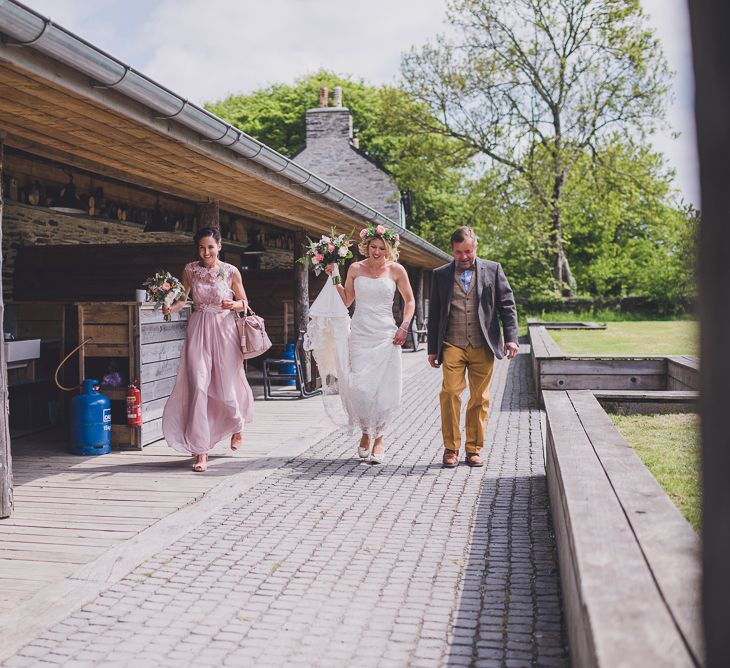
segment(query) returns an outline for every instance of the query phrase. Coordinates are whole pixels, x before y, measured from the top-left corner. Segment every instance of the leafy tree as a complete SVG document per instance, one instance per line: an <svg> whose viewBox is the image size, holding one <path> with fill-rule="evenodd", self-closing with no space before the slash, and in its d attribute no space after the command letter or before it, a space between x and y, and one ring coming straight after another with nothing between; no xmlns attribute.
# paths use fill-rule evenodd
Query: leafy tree
<svg viewBox="0 0 730 668"><path fill-rule="evenodd" d="M305 111L318 105L320 87L342 86L344 103L352 113L353 125L361 150L392 175L403 195L409 227L437 245L446 247L449 230L462 223L466 216L463 169L472 154L461 142L401 123L399 119L430 115L430 110L399 89L386 86L377 87L325 71L319 71L296 80L293 84L275 84L247 95L237 95L206 105L207 109L285 155L293 157L304 148L306 138Z"/></svg>
<svg viewBox="0 0 730 668"><path fill-rule="evenodd" d="M576 287L568 259L563 214L565 193L575 167L587 151L597 152L600 141L616 131L642 139L663 116L669 75L660 45L647 24L638 0L450 0L449 20L456 35L411 51L402 62L404 85L414 100L430 107L432 114L411 115L410 123L428 132L454 138L489 164L517 177L529 190L534 214L548 222L548 245L554 281L560 290L572 294Z"/></svg>
<svg viewBox="0 0 730 668"><path fill-rule="evenodd" d="M586 150L577 158L563 195L562 218L565 245L572 258L574 274L583 294L606 299L635 295L646 296L666 311L678 310L694 292L693 260L695 253L697 215L693 208L674 204L673 173L665 167L664 157L642 146L614 137L598 145L595 154ZM470 189L474 223L486 252L500 258L517 293L524 298L548 298L552 296L551 265L543 249L550 241L550 222L540 215L541 203L524 177L501 166L494 166ZM536 164L551 161L551 156L535 149ZM547 168L542 175L545 180L551 178Z"/></svg>

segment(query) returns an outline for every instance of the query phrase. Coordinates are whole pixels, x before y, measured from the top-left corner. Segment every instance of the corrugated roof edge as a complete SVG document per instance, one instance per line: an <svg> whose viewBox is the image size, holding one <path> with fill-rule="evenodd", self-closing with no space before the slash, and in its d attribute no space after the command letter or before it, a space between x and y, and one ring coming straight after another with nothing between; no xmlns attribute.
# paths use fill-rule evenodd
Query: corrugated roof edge
<svg viewBox="0 0 730 668"><path fill-rule="evenodd" d="M353 197L206 110L188 101L102 50L16 0L0 0L0 30L13 40L10 44L31 47L89 77L97 87L112 88L152 109L158 117L171 119L195 131L208 141L224 146L233 152L287 178L297 184L360 216L369 223L385 224L397 228L403 239L432 255L447 260L451 259L447 253L396 223L371 207Z"/></svg>

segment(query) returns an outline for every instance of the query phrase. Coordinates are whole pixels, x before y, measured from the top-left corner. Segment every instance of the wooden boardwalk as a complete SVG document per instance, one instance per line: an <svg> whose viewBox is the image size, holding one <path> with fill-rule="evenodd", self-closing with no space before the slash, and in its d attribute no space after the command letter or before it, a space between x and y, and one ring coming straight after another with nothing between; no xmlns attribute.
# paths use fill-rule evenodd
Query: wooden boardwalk
<svg viewBox="0 0 730 668"><path fill-rule="evenodd" d="M224 442L214 448L206 474L196 474L191 471L192 459L175 453L161 440L137 452L119 452L97 457L81 457L68 454L64 436L46 434L30 439L20 439L12 445L15 510L11 517L0 521L0 608L11 609L49 584L69 576L81 566L93 562L111 548L131 539L169 515L199 500L224 482L262 463L281 446L295 442L312 445L335 429L326 419L321 400L317 397L298 401L256 401L254 422L246 427L243 447L234 454Z"/></svg>

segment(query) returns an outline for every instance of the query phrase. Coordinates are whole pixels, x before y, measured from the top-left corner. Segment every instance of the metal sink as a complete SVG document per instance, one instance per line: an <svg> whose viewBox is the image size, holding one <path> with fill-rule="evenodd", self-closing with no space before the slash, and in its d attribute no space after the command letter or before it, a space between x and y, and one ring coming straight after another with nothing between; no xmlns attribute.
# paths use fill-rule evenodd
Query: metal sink
<svg viewBox="0 0 730 668"><path fill-rule="evenodd" d="M4 342L6 361L9 365L20 366L24 363L40 357L40 339L24 339L20 340L8 341Z"/></svg>

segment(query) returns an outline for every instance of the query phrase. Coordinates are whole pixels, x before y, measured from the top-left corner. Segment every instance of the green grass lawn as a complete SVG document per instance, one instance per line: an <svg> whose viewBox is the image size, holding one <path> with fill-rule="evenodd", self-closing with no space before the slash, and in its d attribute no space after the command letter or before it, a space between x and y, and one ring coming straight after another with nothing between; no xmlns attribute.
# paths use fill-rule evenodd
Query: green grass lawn
<svg viewBox="0 0 730 668"><path fill-rule="evenodd" d="M699 473L698 416L693 414L632 415L626 416L611 414L611 418L616 426L692 526L699 532L700 524L701 495Z"/></svg>
<svg viewBox="0 0 730 668"><path fill-rule="evenodd" d="M696 355L698 351L698 329L696 321L680 320L671 321L639 321L607 322L607 330L549 330L550 334L565 354L624 355Z"/></svg>

